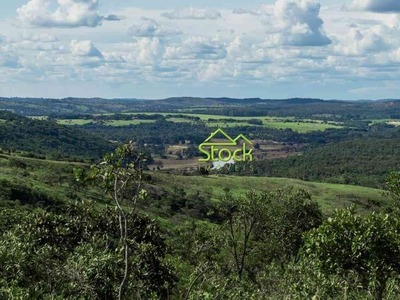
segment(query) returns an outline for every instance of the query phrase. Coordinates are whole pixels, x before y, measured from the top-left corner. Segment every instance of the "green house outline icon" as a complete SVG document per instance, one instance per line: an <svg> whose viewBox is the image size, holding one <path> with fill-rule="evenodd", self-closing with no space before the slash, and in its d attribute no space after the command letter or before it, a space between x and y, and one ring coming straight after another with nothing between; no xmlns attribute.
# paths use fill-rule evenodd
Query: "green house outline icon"
<svg viewBox="0 0 400 300"><path fill-rule="evenodd" d="M218 129L210 135L201 145L206 146L237 146L240 139L242 139L247 143L250 145L253 145L253 143L249 140L242 134L238 135L235 139L233 139L221 129ZM228 141L229 142L210 142L211 139L215 137L219 133L223 135Z"/></svg>

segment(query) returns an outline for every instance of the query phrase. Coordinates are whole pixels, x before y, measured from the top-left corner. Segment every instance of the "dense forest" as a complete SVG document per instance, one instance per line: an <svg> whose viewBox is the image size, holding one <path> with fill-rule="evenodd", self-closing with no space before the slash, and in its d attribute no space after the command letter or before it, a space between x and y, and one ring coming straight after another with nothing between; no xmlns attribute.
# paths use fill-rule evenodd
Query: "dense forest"
<svg viewBox="0 0 400 300"><path fill-rule="evenodd" d="M110 151L116 148L111 143L97 136L90 134L71 128L59 125L57 123L43 120L34 120L4 111L0 111L0 149L7 152L21 151L30 156L54 159L77 159L81 160L99 158L105 153Z"/></svg>
<svg viewBox="0 0 400 300"><path fill-rule="evenodd" d="M309 181L317 181L358 185L382 188L386 176L390 171L400 169L400 163L399 159L400 151L400 139L372 139L354 139L322 147L318 147L308 148L303 155L284 159L255 162L255 173L259 175L297 178Z"/></svg>
<svg viewBox="0 0 400 300"><path fill-rule="evenodd" d="M201 144L209 134L211 129L203 123L177 123L160 120L154 123L143 123L139 125L130 125L117 128L105 125L89 124L76 127L91 133L100 135L104 137L122 142L129 140L133 140L140 143L159 144L175 144L181 141L190 140L195 144ZM305 142L308 138L292 130L281 130L270 128L266 128L260 127L256 128L248 126L237 127L227 128L226 132L232 136L240 134L248 134L254 138L262 137L268 139L273 139L279 141Z"/></svg>
<svg viewBox="0 0 400 300"><path fill-rule="evenodd" d="M157 144L174 144L180 141L190 140L195 144L200 144L213 128L219 128L213 121L207 123L203 121L176 123L167 120L159 116L154 123L142 123L135 125L120 126L116 127L91 122L84 125L72 125L78 128L104 137L107 139L122 142L129 140L133 140L140 143ZM350 122L343 128L339 129L331 128L324 131L316 131L305 133L300 133L289 128L284 129L280 129L258 126L251 126L245 123L251 123L251 121L239 122L240 126L224 127L224 131L233 136L240 134L256 139L270 140L282 142L295 143L324 144L336 142L351 138L365 136L393 136L398 132L395 126L386 124L376 124L372 126L366 122ZM153 118L158 115L147 116L148 119Z"/></svg>

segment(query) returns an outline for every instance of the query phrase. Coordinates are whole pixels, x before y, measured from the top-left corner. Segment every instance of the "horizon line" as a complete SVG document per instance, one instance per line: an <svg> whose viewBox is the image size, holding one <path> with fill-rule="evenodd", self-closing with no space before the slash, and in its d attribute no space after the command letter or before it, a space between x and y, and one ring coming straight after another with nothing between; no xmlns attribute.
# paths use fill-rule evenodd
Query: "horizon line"
<svg viewBox="0 0 400 300"><path fill-rule="evenodd" d="M213 97L189 96L173 96L162 98L146 98L124 97L116 97L112 98L102 97L97 96L89 97L69 96L60 98L54 97L6 97L0 96L0 101L8 100L12 99L27 100L65 100L69 99L92 100L104 100L108 101L117 100L124 100L147 101L162 101L176 99L187 99L218 100L222 99L233 100L249 100L272 101L302 100L306 100L331 101L346 101L350 102L361 101L368 101L372 102L381 101L400 101L400 98L387 98L365 99L362 98L358 99L334 99L329 99L310 97L300 97L278 98L271 98L249 97L243 97L237 98L224 96L220 97L211 96Z"/></svg>

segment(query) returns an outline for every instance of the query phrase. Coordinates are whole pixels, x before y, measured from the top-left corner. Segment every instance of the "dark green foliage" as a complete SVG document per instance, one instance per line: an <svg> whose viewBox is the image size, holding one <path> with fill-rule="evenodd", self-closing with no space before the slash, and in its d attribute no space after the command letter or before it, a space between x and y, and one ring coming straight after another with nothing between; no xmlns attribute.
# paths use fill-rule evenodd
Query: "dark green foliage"
<svg viewBox="0 0 400 300"><path fill-rule="evenodd" d="M198 148L193 145L191 145L186 149L184 151L185 158L189 159L191 158L200 156L200 152L199 152Z"/></svg>
<svg viewBox="0 0 400 300"><path fill-rule="evenodd" d="M0 240L0 294L6 295L7 287L17 287L23 289L30 295L40 290L43 295L61 296L65 299L74 299L79 296L88 299L115 299L123 269L123 264L119 242L119 223L118 218L111 208L97 211L93 205L73 204L62 214L54 214L39 210L32 213L25 218L23 223L4 233ZM131 296L139 294L146 299L156 295L163 297L167 294L167 290L173 286L173 277L170 271L162 261L165 251L165 246L156 224L148 218L134 214L129 214L128 219L130 231L129 243L133 254L130 263L132 274L128 281L126 293Z"/></svg>
<svg viewBox="0 0 400 300"><path fill-rule="evenodd" d="M227 220L223 222L226 229L230 240L229 244L233 249L234 258L239 276L245 270L249 271L258 264L262 266L273 261L285 261L291 257L296 256L302 244L302 234L320 225L322 221L322 214L317 203L311 200L311 196L303 190L295 191L288 191L278 190L278 191L261 194L250 192L245 197L237 198L233 197L228 194L218 205L218 213L222 218ZM258 262L254 261L251 267L243 267L246 260L243 256L239 261L237 256L240 251L244 256L251 252L259 253ZM250 247L246 251L243 249Z"/></svg>
<svg viewBox="0 0 400 300"><path fill-rule="evenodd" d="M297 256L298 249L302 246L302 234L307 231L318 226L321 222L322 217L319 208L304 191L279 191L262 194L250 192L244 197L233 197L227 190L227 195L219 201L214 214L217 224L211 226L204 223L186 223L177 228L171 235L169 245L173 255L180 259L173 261L180 280L177 289L177 299L181 299L189 293L189 299L212 299L216 297L223 299L282 299L288 293L279 286L282 282L285 271L279 265L283 265L291 261L291 257ZM274 297L281 294L282 298Z"/></svg>
<svg viewBox="0 0 400 300"><path fill-rule="evenodd" d="M366 138L361 139L354 139L319 147L313 147L309 148L300 156L282 159L256 162L254 162L255 173L261 175L296 178L309 181L317 181L357 185L380 188L384 186L385 178L393 169L400 169L400 162L398 158L400 155L400 139Z"/></svg>
<svg viewBox="0 0 400 300"><path fill-rule="evenodd" d="M168 191L163 188L147 185L148 196L146 202L146 209L159 216L162 217L170 218L177 215L184 215L199 220L213 220L214 216L209 212L212 210L213 204L209 195L200 194L200 192L188 193L183 189L175 187ZM140 203L142 207L145 204Z"/></svg>
<svg viewBox="0 0 400 300"><path fill-rule="evenodd" d="M0 232L5 232L11 229L18 224L19 224L23 223L27 215L31 211L27 206L23 209L17 209L5 207L1 207L0 212Z"/></svg>
<svg viewBox="0 0 400 300"><path fill-rule="evenodd" d="M248 120L247 123L251 125L259 125L259 126L263 125L263 122L261 120L257 119L250 119L252 120Z"/></svg>
<svg viewBox="0 0 400 300"><path fill-rule="evenodd" d="M321 225L323 218L322 213L316 202L311 199L311 195L304 190L294 191L289 191L280 190L266 194L264 200L268 208L265 220L258 230L254 233L257 239L268 245L271 259L275 260L284 261L296 256L303 243L302 237L303 233L308 231Z"/></svg>
<svg viewBox="0 0 400 300"><path fill-rule="evenodd" d="M209 129L204 125L199 125L188 123L177 123L160 120L154 123L145 123L138 125L125 126L116 128L111 126L90 124L79 126L83 130L104 136L108 139L124 142L133 138L137 143L142 144L146 143L162 145L173 144L178 144L178 143L186 140L190 140L197 144L203 142L205 136L209 135Z"/></svg>
<svg viewBox="0 0 400 300"><path fill-rule="evenodd" d="M354 214L352 210L346 211L338 211L320 227L307 234L305 240L305 251L308 258L315 263L316 270L325 276L334 275L338 275L342 277L344 281L348 283L357 278L357 285L361 284L362 288L370 290L377 300L383 299L388 279L396 278L400 273L400 223L398 219L385 214L373 214L364 219ZM349 289L355 289L358 287L350 284Z"/></svg>
<svg viewBox="0 0 400 300"><path fill-rule="evenodd" d="M49 195L33 190L25 185L19 184L14 183L7 180L0 180L0 207L7 203L17 201L19 205L30 205L36 207L48 207L52 206L52 209L56 209L57 206L62 206L63 202L57 199L52 199Z"/></svg>
<svg viewBox="0 0 400 300"><path fill-rule="evenodd" d="M153 123L143 123L138 125L120 126L119 127L94 124L88 124L80 126L74 126L80 129L102 136L110 140L116 140L122 142L132 139L140 144L173 145L188 140L197 145L201 144L210 134L214 130L203 123L177 123L164 120L159 120ZM260 126L240 126L225 129L226 133L232 136L236 136L240 134L254 138L260 138L269 140L273 140L285 142L299 142L297 143L309 142L317 136L321 137L325 141L325 135L321 132L308 135L296 132L290 129L282 130L272 128L268 128ZM339 131L336 129L331 132Z"/></svg>
<svg viewBox="0 0 400 300"><path fill-rule="evenodd" d="M17 151L16 150L30 153L34 157L38 155L46 156L51 159L65 159L69 158L85 160L97 159L106 152L113 150L112 144L101 138L70 127L59 125L54 122L39 120L34 120L16 115L5 111L0 111L0 118L6 121L0 124L0 148Z"/></svg>
<svg viewBox="0 0 400 300"><path fill-rule="evenodd" d="M384 209L388 212L398 217L400 217L400 172L393 172L389 174L389 175L386 179L386 189L385 194L390 197L390 200Z"/></svg>

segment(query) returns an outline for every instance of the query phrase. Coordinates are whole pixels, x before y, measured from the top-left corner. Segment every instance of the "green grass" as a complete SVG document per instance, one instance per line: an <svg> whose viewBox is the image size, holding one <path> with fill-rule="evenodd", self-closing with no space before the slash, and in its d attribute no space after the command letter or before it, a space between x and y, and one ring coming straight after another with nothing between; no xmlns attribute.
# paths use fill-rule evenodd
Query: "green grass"
<svg viewBox="0 0 400 300"><path fill-rule="evenodd" d="M192 121L188 119L182 118L169 118L168 121L179 123L191 123Z"/></svg>
<svg viewBox="0 0 400 300"><path fill-rule="evenodd" d="M304 123L284 122L264 121L264 124L262 126L269 128L282 129L291 129L298 132L303 133L314 131L323 131L329 128L342 128L344 127L329 124L317 123L319 124L313 123ZM218 127L222 128L226 127L249 126L249 124L245 123L231 122L218 122L216 123L208 123L207 125L211 127Z"/></svg>
<svg viewBox="0 0 400 300"><path fill-rule="evenodd" d="M75 194L83 199L101 199L101 193L97 190L93 188L80 188L76 189L70 185L74 182L73 168L83 165L78 163L61 162L9 156L0 153L0 180L6 180L15 184L28 187L35 191L49 196L54 199L58 199L64 201L68 201L72 194Z"/></svg>
<svg viewBox="0 0 400 300"><path fill-rule="evenodd" d="M156 122L153 120L113 120L109 121L104 121L103 125L118 126L122 126L137 125L141 123L147 123ZM83 125L88 124L93 122L94 124L94 120L73 119L61 119L56 122L62 125Z"/></svg>
<svg viewBox="0 0 400 300"><path fill-rule="evenodd" d="M295 131L301 132L316 131L323 131L329 128L343 128L342 126L332 125L334 124L314 123L306 123L300 122L302 123L288 122L267 122L262 126L275 128L280 129L287 129L289 128Z"/></svg>
<svg viewBox="0 0 400 300"><path fill-rule="evenodd" d="M88 124L93 122L93 120L75 119L64 119L62 120L58 120L57 123L63 125L83 125Z"/></svg>
<svg viewBox="0 0 400 300"><path fill-rule="evenodd" d="M372 123L373 124L382 123L399 122L400 122L400 119L372 119L367 121L371 121Z"/></svg>
<svg viewBox="0 0 400 300"><path fill-rule="evenodd" d="M156 121L154 120L111 120L113 121L108 121L104 122L105 125L116 126L125 126L134 125L138 125L141 123L152 123Z"/></svg>
<svg viewBox="0 0 400 300"><path fill-rule="evenodd" d="M155 185L171 191L174 187L183 188L187 194L199 193L214 200L220 199L224 194L224 190L228 189L236 196L245 195L247 191L252 190L263 192L286 188L303 189L307 190L320 205L324 212L329 213L336 209L344 208L356 203L358 212L363 214L370 210L369 200L381 202L386 200L380 190L357 186L310 182L285 178L232 176L224 175L200 176L189 176L175 175L158 172L151 172ZM35 190L43 192L57 199L67 200L70 193L75 193L82 199L104 199L98 189L75 189L70 185L74 180L72 169L80 165L66 162L57 162L30 158L12 157L0 154L0 179L5 179L15 183L27 186ZM21 168L19 162L24 162L26 167Z"/></svg>
<svg viewBox="0 0 400 300"><path fill-rule="evenodd" d="M198 192L204 194L209 195L214 199L220 199L224 194L224 189L229 189L235 196L244 195L249 190L254 190L260 192L265 192L277 189L288 188L293 188L297 189L302 188L308 191L312 195L313 199L317 200L324 212L329 213L335 209L339 209L351 206L352 204L356 204L357 208L360 213L364 213L369 209L368 204L369 199L381 202L385 200L380 191L381 190L357 186L334 184L325 183L307 182L294 179L266 177L253 177L231 176L223 175L202 177L204 176L182 176L176 175L172 176L168 174L158 173L154 176L159 183L166 188L171 188L174 186L184 188L187 193L194 193Z"/></svg>
<svg viewBox="0 0 400 300"><path fill-rule="evenodd" d="M389 119L370 119L372 120L368 120L366 121L370 121L374 124L379 123L385 123L393 120Z"/></svg>

